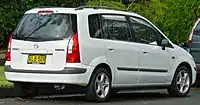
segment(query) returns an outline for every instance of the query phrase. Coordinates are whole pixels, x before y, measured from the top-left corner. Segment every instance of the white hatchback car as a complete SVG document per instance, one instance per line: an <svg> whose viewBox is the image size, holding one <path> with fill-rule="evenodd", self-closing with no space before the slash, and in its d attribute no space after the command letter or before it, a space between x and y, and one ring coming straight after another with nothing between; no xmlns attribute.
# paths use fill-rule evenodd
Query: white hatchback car
<svg viewBox="0 0 200 105"><path fill-rule="evenodd" d="M87 7L69 8L47 7L39 7L27 11L18 25L16 29L10 37L8 49L6 53L5 73L7 80L13 82L20 96L34 96L39 89L46 88L41 92L47 92L48 87L59 92L74 86L79 87L84 87L82 92L84 92L87 99L94 101L106 101L112 93L117 92L122 89L138 89L143 88L147 89L154 88L166 88L171 96L185 96L190 92L191 85L195 83L196 76L195 65L193 58L188 52L174 44L155 26L145 18L137 14L126 11L104 7Z"/></svg>

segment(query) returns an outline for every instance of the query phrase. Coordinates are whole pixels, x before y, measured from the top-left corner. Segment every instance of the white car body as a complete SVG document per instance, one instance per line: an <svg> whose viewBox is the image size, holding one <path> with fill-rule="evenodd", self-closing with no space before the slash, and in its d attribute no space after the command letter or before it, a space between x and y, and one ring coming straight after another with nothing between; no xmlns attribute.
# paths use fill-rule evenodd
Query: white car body
<svg viewBox="0 0 200 105"><path fill-rule="evenodd" d="M145 18L139 15L134 13L121 11L102 9L87 9L77 10L74 8L36 8L28 11L24 14L35 14L42 10L52 10L55 14L59 13L66 14L77 14L77 20L78 38L80 54L80 63L67 63L66 61L67 47L69 42L69 38L61 40L40 42L17 40L12 38L11 45L11 60L5 62L5 73L7 80L14 82L39 83L50 83L54 84L58 83L63 84L73 84L83 86L87 86L94 71L99 65L109 67L112 77L112 87L127 87L150 86L170 86L174 76L176 70L179 65L184 64L189 65L192 75L192 83L190 84L195 84L196 74L195 70L196 66L193 59L191 55L183 49L176 45L171 42L158 28ZM91 38L89 33L88 16L93 14L109 14L116 15L131 16L142 19L149 23L151 25L167 39L173 48L166 47L164 51L160 45L159 47L156 43L150 44L146 44L142 43L114 40L105 39ZM46 64L42 65L32 64L27 64L28 54L43 54L47 55ZM67 72L71 68L77 70L77 72Z"/></svg>

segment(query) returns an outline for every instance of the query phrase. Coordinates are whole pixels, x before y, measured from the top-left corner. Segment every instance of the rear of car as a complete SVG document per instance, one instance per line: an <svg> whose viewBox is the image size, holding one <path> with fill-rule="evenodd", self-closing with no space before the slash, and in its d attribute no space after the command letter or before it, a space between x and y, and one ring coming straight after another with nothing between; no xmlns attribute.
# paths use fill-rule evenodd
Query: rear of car
<svg viewBox="0 0 200 105"><path fill-rule="evenodd" d="M190 90L190 84L193 84L195 80L196 74L194 69L195 65L193 60L189 53L174 45L166 38L162 34L154 25L141 16L134 13L111 10L104 10L93 7L83 10L83 9L88 7L80 7L75 9L71 8L38 8L27 11L11 36L8 44L8 48L6 54L5 73L7 80L8 80L14 83L16 92L20 92L19 96L32 97L37 96L37 91L43 89L42 92L50 92L54 91L64 93L67 91L74 93L75 88L72 87L75 86L84 87L82 92L84 92L87 99L93 101L105 101L110 97L111 93L116 93L123 88L124 89L128 89L140 86L143 87L157 87L164 86L164 88L168 88L169 94L176 96L186 96ZM145 37L139 37L135 38L134 32L140 31L142 32L137 34ZM154 60L154 62L151 61L152 58L160 58ZM48 88L52 89L51 91L47 90ZM135 26L138 30L134 30ZM144 40L141 42L136 40ZM162 67L161 65L160 61L162 61ZM148 48L153 47L153 49Z"/></svg>
<svg viewBox="0 0 200 105"><path fill-rule="evenodd" d="M200 19L198 19L193 27L193 28L190 35L188 39L188 43L186 47L188 48L188 52L192 55L196 64L197 70L196 69L197 75L197 83L199 83L200 79Z"/></svg>
<svg viewBox="0 0 200 105"><path fill-rule="evenodd" d="M78 22L77 13L72 9L65 9L53 8L55 9L49 8L44 9L34 9L27 12L25 14L19 23L17 27L11 36L9 41L9 45L6 53L6 57L5 72L7 80L16 83L20 83L24 82L35 83L70 84L84 85L88 83L89 78L87 70L89 67L88 65L84 65L81 61L81 54L79 46L79 37L80 33L78 31L78 27L77 20Z"/></svg>

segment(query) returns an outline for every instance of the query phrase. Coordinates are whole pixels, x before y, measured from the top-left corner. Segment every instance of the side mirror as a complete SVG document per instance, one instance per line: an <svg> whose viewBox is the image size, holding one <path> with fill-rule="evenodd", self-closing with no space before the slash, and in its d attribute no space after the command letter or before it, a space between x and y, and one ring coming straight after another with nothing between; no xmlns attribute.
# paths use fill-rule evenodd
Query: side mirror
<svg viewBox="0 0 200 105"><path fill-rule="evenodd" d="M165 50L165 48L169 43L170 42L166 39L163 39L161 42L162 49Z"/></svg>

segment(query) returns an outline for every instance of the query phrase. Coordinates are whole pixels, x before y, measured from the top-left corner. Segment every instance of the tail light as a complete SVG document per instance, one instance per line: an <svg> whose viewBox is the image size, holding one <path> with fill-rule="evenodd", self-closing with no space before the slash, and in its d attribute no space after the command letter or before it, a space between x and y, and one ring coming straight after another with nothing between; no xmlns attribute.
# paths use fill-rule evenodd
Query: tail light
<svg viewBox="0 0 200 105"><path fill-rule="evenodd" d="M6 49L6 61L10 61L11 59L11 45L13 33L12 33L9 39L7 51Z"/></svg>
<svg viewBox="0 0 200 105"><path fill-rule="evenodd" d="M200 70L196 70L197 73L200 73Z"/></svg>
<svg viewBox="0 0 200 105"><path fill-rule="evenodd" d="M73 35L72 36L68 44L67 53L67 58L66 62L69 63L80 63L80 57L79 46L78 37L78 33L76 33Z"/></svg>

